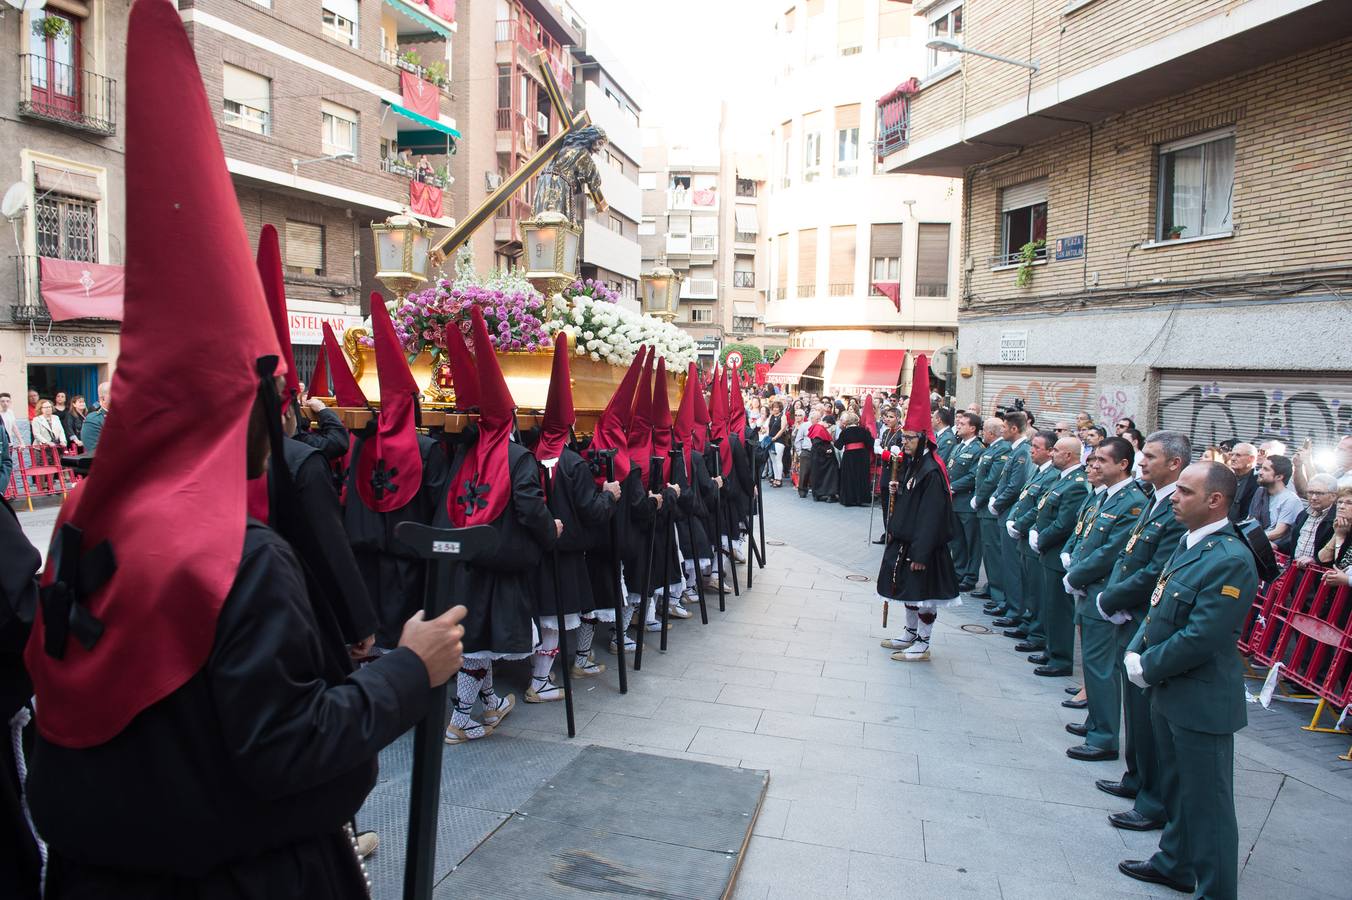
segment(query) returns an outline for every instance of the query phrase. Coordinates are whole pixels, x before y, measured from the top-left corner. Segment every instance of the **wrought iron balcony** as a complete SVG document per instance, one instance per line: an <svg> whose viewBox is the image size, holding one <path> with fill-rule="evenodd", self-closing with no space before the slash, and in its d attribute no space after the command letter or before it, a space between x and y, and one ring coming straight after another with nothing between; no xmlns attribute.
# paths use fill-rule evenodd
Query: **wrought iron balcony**
<svg viewBox="0 0 1352 900"><path fill-rule="evenodd" d="M876 157L881 160L892 153L907 147L909 139L909 114L910 94L902 92L898 89L885 97L878 103L876 109L877 125Z"/></svg>
<svg viewBox="0 0 1352 900"><path fill-rule="evenodd" d="M101 74L31 53L20 53L21 87L18 106L20 114L53 122L103 135L113 135L116 131L116 81Z"/></svg>

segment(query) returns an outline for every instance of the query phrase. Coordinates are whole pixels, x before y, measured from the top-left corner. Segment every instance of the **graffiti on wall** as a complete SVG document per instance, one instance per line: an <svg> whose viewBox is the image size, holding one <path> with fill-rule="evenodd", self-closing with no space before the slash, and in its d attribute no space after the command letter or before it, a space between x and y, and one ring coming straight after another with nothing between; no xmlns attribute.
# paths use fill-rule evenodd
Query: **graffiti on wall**
<svg viewBox="0 0 1352 900"><path fill-rule="evenodd" d="M1128 398L1127 394L1124 390L1116 389L1109 389L1100 393L1098 399L1098 410L1097 421L1111 427L1118 420L1122 418L1132 418L1127 410Z"/></svg>
<svg viewBox="0 0 1352 900"><path fill-rule="evenodd" d="M1291 451L1309 438L1317 448L1334 445L1341 435L1352 434L1352 396L1345 387L1313 388L1262 388L1250 385L1229 389L1213 382L1192 384L1183 388L1172 387L1161 391L1159 406L1160 427L1187 433L1199 449L1233 438L1253 442L1276 439L1286 442Z"/></svg>
<svg viewBox="0 0 1352 900"><path fill-rule="evenodd" d="M1016 400L1021 400L1026 408L1034 413L1039 423L1050 425L1053 420L1073 420L1078 413L1094 411L1095 385L1090 379L1065 379L1061 380L1032 380L1003 386L995 396L993 406L987 413L992 413L997 409L1012 407Z"/></svg>

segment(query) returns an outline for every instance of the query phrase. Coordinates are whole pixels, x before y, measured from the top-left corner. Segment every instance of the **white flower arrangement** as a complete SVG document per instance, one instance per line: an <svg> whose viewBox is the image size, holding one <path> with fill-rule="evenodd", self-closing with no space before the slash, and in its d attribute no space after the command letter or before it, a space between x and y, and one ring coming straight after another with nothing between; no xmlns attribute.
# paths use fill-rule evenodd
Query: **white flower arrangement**
<svg viewBox="0 0 1352 900"><path fill-rule="evenodd" d="M551 300L545 328L552 335L562 330L575 338L578 354L616 366L624 366L632 362L640 346L645 345L666 359L667 372L681 373L697 358L697 347L692 337L673 324L632 311L606 300L598 300L584 294L575 294L570 298L558 293Z"/></svg>

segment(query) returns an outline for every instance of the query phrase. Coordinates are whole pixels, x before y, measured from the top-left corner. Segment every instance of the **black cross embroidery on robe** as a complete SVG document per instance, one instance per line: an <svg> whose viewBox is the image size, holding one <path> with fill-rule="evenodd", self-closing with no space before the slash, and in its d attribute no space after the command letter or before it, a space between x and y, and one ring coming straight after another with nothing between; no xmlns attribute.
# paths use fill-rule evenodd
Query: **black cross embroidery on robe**
<svg viewBox="0 0 1352 900"><path fill-rule="evenodd" d="M386 468L385 460L381 458L376 461L371 474L370 482L374 497L378 500L382 499L386 491L393 493L397 492L398 486L392 479L398 475L399 470L394 467Z"/></svg>
<svg viewBox="0 0 1352 900"><path fill-rule="evenodd" d="M488 504L487 496L491 487L479 480L479 473L474 473L464 484L464 493L456 499L464 508L464 514L466 518L473 516L476 511L486 508Z"/></svg>

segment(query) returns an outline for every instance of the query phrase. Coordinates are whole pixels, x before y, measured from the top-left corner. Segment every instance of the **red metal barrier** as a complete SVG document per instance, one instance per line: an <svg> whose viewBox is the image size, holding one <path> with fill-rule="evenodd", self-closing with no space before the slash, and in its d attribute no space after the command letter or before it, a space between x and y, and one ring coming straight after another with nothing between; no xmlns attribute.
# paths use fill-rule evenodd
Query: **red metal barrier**
<svg viewBox="0 0 1352 900"><path fill-rule="evenodd" d="M11 484L6 490L6 497L25 500L30 511L33 507L32 497L59 495L63 497L74 486L75 480L73 474L61 464L61 448L55 445L38 444L19 448L16 453L18 464L11 476Z"/></svg>

